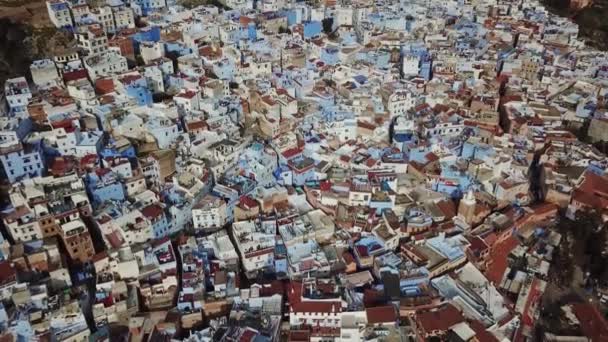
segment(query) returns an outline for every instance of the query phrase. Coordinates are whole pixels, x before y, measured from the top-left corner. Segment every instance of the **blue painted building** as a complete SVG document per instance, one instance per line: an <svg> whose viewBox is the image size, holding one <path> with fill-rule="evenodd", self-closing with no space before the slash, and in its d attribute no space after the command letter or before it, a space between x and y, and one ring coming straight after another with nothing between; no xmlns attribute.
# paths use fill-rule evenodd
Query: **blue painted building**
<svg viewBox="0 0 608 342"><path fill-rule="evenodd" d="M179 56L187 55L192 53L193 52L190 48L179 42L165 42L164 47L166 52L169 53L175 52Z"/></svg>
<svg viewBox="0 0 608 342"><path fill-rule="evenodd" d="M143 42L158 42L161 38L161 34L160 27L156 26L152 26L154 27L149 27L142 29L138 32L134 34L131 38L133 41L133 45L136 52L139 53L139 45Z"/></svg>
<svg viewBox="0 0 608 342"><path fill-rule="evenodd" d="M305 39L309 39L320 35L322 31L322 23L319 21L310 21L304 23L303 34L303 35Z"/></svg>
<svg viewBox="0 0 608 342"><path fill-rule="evenodd" d="M234 76L236 70L234 65L231 61L227 60L226 60L213 64L213 71L214 73L219 79L224 80L231 80Z"/></svg>
<svg viewBox="0 0 608 342"><path fill-rule="evenodd" d="M146 16L163 8L165 8L166 5L166 1L150 0L135 0L134 2L138 5L141 10L141 15Z"/></svg>
<svg viewBox="0 0 608 342"><path fill-rule="evenodd" d="M109 169L99 169L94 173L87 174L85 180L87 191L92 199L94 205L98 205L108 201L125 201L125 192L122 183L118 182L114 173Z"/></svg>
<svg viewBox="0 0 608 342"><path fill-rule="evenodd" d="M462 151L460 157L467 159L479 159L483 160L495 156L496 154L495 150L489 145L484 144L480 144L468 141L466 141L462 146Z"/></svg>
<svg viewBox="0 0 608 342"><path fill-rule="evenodd" d="M170 234L170 226L167 219L164 211L162 207L158 204L151 204L141 209L142 215L148 219L152 225L153 230L154 238L157 239L164 237Z"/></svg>
<svg viewBox="0 0 608 342"><path fill-rule="evenodd" d="M326 47L321 51L321 55L320 58L325 64L330 65L335 65L339 63L339 49L336 47Z"/></svg>
<svg viewBox="0 0 608 342"><path fill-rule="evenodd" d="M134 146L127 141L123 140L126 144L118 146L112 138L108 144L108 145L100 149L100 154L102 158L115 157L125 157L130 159L136 158L136 152Z"/></svg>
<svg viewBox="0 0 608 342"><path fill-rule="evenodd" d="M290 27L294 25L299 24L301 21L301 16L297 9L293 9L289 11L286 14L288 25Z"/></svg>
<svg viewBox="0 0 608 342"><path fill-rule="evenodd" d="M249 40L249 41L253 42L257 40L257 29L255 23L251 22L250 22L247 27L247 36Z"/></svg>
<svg viewBox="0 0 608 342"><path fill-rule="evenodd" d="M0 155L0 177L13 183L20 179L41 176L43 172L44 168L43 156L41 152L43 147L42 140L29 144L24 148L16 138L16 134L13 132L9 132L15 135L10 138L15 138L14 143L11 147L7 148L6 152Z"/></svg>
<svg viewBox="0 0 608 342"><path fill-rule="evenodd" d="M151 90L147 87L147 83L144 77L139 80L142 82L133 82L129 84L124 86L127 96L136 99L137 105L142 106L151 106L153 102L153 95Z"/></svg>

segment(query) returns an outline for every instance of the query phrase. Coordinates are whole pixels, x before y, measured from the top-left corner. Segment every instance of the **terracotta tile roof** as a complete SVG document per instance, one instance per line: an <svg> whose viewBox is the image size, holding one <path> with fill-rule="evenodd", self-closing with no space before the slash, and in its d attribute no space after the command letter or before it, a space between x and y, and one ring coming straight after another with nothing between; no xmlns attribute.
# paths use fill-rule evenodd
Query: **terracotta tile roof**
<svg viewBox="0 0 608 342"><path fill-rule="evenodd" d="M608 207L608 177L600 176L592 172L587 171L584 175L584 179L581 185L573 192L572 199L588 206L600 209Z"/></svg>
<svg viewBox="0 0 608 342"><path fill-rule="evenodd" d="M367 319L369 324L386 323L396 323L398 318L397 313L395 309L391 304L386 306L367 308L366 311Z"/></svg>
<svg viewBox="0 0 608 342"><path fill-rule="evenodd" d="M9 261L4 261L0 262L0 284L5 285L11 283L16 280L16 272Z"/></svg>
<svg viewBox="0 0 608 342"><path fill-rule="evenodd" d="M477 321L470 321L469 323L469 327L476 333L475 338L480 342L497 342L499 341L492 333L488 332L481 322Z"/></svg>
<svg viewBox="0 0 608 342"><path fill-rule="evenodd" d="M439 208L448 220L456 216L456 207L453 201L449 200L443 200L436 203Z"/></svg>
<svg viewBox="0 0 608 342"><path fill-rule="evenodd" d="M488 246L483 239L482 239L477 236L474 236L467 239L470 243L469 249L473 252L476 253L480 253L488 249Z"/></svg>
<svg viewBox="0 0 608 342"><path fill-rule="evenodd" d="M509 238L503 241L498 243L492 247L488 264L488 268L485 275L489 281L495 284L499 284L501 282L508 265L508 261L507 258L509 254L519 243L516 237L510 236Z"/></svg>
<svg viewBox="0 0 608 342"><path fill-rule="evenodd" d="M293 330L289 332L289 341L292 342L309 342L310 340L310 332L305 330Z"/></svg>
<svg viewBox="0 0 608 342"><path fill-rule="evenodd" d="M298 148L292 148L282 152L283 157L287 159L289 159L298 155L301 154L302 150Z"/></svg>
<svg viewBox="0 0 608 342"><path fill-rule="evenodd" d="M589 303L577 303L572 305L573 312L579 321L582 333L593 342L608 341L608 323L595 306Z"/></svg>
<svg viewBox="0 0 608 342"><path fill-rule="evenodd" d="M451 326L464 321L464 318L458 309L450 304L447 305L437 310L421 312L416 314L416 318L420 326L425 332L440 331L447 331Z"/></svg>
<svg viewBox="0 0 608 342"><path fill-rule="evenodd" d="M308 301L302 301L298 303L290 305L291 312L302 313L340 313L342 309L340 301L314 301L310 300Z"/></svg>
<svg viewBox="0 0 608 342"><path fill-rule="evenodd" d="M163 211L161 207L159 205L155 204L151 204L143 208L141 211L144 217L149 218L153 218L153 219L157 218L161 216Z"/></svg>

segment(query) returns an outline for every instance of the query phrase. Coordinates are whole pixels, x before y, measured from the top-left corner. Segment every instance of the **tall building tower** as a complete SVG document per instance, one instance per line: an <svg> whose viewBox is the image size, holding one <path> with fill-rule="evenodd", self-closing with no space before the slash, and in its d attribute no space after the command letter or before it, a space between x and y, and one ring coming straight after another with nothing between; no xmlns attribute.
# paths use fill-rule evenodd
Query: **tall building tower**
<svg viewBox="0 0 608 342"><path fill-rule="evenodd" d="M460 202L458 210L458 214L466 223L470 225L472 223L475 216L476 200L473 191L469 190L465 196Z"/></svg>

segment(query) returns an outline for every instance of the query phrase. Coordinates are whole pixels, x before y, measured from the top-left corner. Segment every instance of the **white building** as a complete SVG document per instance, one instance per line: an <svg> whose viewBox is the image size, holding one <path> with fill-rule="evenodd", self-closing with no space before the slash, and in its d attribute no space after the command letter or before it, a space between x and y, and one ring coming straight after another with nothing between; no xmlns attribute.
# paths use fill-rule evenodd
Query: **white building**
<svg viewBox="0 0 608 342"><path fill-rule="evenodd" d="M25 77L19 77L15 78L9 79L5 82L4 94L10 110L11 114L15 116L23 116L27 115L27 106L29 101L32 97L32 94Z"/></svg>
<svg viewBox="0 0 608 342"><path fill-rule="evenodd" d="M168 148L177 141L177 138L181 135L181 131L176 123L171 120L167 118L156 117L150 119L147 123L148 132L154 136L160 149L164 149Z"/></svg>
<svg viewBox="0 0 608 342"><path fill-rule="evenodd" d="M402 61L402 72L405 78L406 77L411 76L415 76L419 74L419 66L420 62L419 57L412 55L404 55Z"/></svg>
<svg viewBox="0 0 608 342"><path fill-rule="evenodd" d="M146 79L148 88L154 93L160 93L165 91L162 69L155 65L144 66L143 74Z"/></svg>
<svg viewBox="0 0 608 342"><path fill-rule="evenodd" d="M38 150L34 149L25 149L19 140L16 132L10 131L0 132L0 159L1 169L0 176L6 179L12 184L20 178L27 176L40 176L44 167L41 156Z"/></svg>
<svg viewBox="0 0 608 342"><path fill-rule="evenodd" d="M142 13L140 14L146 15L147 13L151 11L155 11L163 8L166 7L166 0L130 0L131 6L136 5L139 7Z"/></svg>
<svg viewBox="0 0 608 342"><path fill-rule="evenodd" d="M444 136L457 136L463 131L465 126L463 124L448 122L444 123L440 123L433 127L425 128L424 133L427 137Z"/></svg>
<svg viewBox="0 0 608 342"><path fill-rule="evenodd" d="M69 6L67 1L57 0L51 0L46 2L47 9L50 21L58 28L67 27L73 26L72 18Z"/></svg>
<svg viewBox="0 0 608 342"><path fill-rule="evenodd" d="M55 63L50 59L43 59L41 60L37 60L32 62L30 66L30 72L32 76L32 80L37 87L42 89L46 88L60 85L62 83L57 70Z"/></svg>
<svg viewBox="0 0 608 342"><path fill-rule="evenodd" d="M140 45L140 51L143 61L147 64L154 60L161 59L164 55L164 47L163 43L159 41L160 42L142 42Z"/></svg>
<svg viewBox="0 0 608 342"><path fill-rule="evenodd" d="M233 223L233 229L232 233L238 249L245 272L249 275L255 274L259 271L265 268L273 266L275 241L276 225L273 221L271 224L265 224L253 221L242 221Z"/></svg>
<svg viewBox="0 0 608 342"><path fill-rule="evenodd" d="M227 222L227 209L226 202L221 198L211 195L205 195L192 209L192 215L194 227L197 230L215 230L224 226Z"/></svg>
<svg viewBox="0 0 608 342"><path fill-rule="evenodd" d="M342 309L340 300L312 300L304 298L300 302L290 305L289 320L290 326L293 328L298 328L305 325L324 328L333 328L337 329L341 327Z"/></svg>
<svg viewBox="0 0 608 342"><path fill-rule="evenodd" d="M116 33L116 27L112 9L108 6L103 6L95 8L91 11L93 15L97 18L97 20L102 26L106 34Z"/></svg>
<svg viewBox="0 0 608 342"><path fill-rule="evenodd" d="M12 239L16 242L22 242L39 239L42 239L43 235L36 217L36 213L26 205L22 205L17 207L11 212L4 216L3 220L6 228Z"/></svg>
<svg viewBox="0 0 608 342"><path fill-rule="evenodd" d="M415 98L410 91L403 90L398 90L393 93L388 97L386 105L387 105L387 109L392 117L405 114L409 110L415 107Z"/></svg>
<svg viewBox="0 0 608 342"><path fill-rule="evenodd" d="M130 7L122 6L116 6L111 8L112 10L114 19L114 23L116 31L119 31L123 29L131 28L135 28L135 20L133 11Z"/></svg>
<svg viewBox="0 0 608 342"><path fill-rule="evenodd" d="M188 113L194 111L198 111L200 108L200 94L197 92L188 90L190 91L184 91L174 96L174 101L178 107L179 107L183 110Z"/></svg>
<svg viewBox="0 0 608 342"><path fill-rule="evenodd" d="M77 42L79 47L86 51L88 55L96 55L105 53L108 49L108 42L106 34L102 25L97 24L90 25L79 27L78 31L76 34Z"/></svg>
<svg viewBox="0 0 608 342"><path fill-rule="evenodd" d="M90 78L94 81L102 77L112 75L112 74L124 72L128 70L127 58L116 53L109 53L104 55L99 55L89 56L84 59L84 64Z"/></svg>
<svg viewBox="0 0 608 342"><path fill-rule="evenodd" d="M143 243L154 237L152 226L146 217L144 217L140 210L133 210L118 217L114 220L110 220L103 223L105 225L100 229L103 231L112 231L116 229L120 229L126 245L128 246L139 243Z"/></svg>

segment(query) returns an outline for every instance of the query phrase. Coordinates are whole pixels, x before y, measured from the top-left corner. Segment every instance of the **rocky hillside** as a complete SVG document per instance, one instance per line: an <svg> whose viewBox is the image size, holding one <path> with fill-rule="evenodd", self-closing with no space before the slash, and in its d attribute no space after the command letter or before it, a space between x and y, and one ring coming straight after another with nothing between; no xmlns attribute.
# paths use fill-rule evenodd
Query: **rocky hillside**
<svg viewBox="0 0 608 342"><path fill-rule="evenodd" d="M29 66L33 60L52 56L54 52L65 48L73 43L70 34L56 30L51 24L48 18L45 2L41 0L0 0L0 86L8 78L22 75L29 76Z"/></svg>
<svg viewBox="0 0 608 342"><path fill-rule="evenodd" d="M543 0L544 5L551 11L556 14L570 17L579 25L580 31L580 37L586 39L588 44L601 50L608 50L608 19L608 0L594 0L593 4L581 10L575 11L569 9L569 1L565 0Z"/></svg>
<svg viewBox="0 0 608 342"><path fill-rule="evenodd" d="M4 18L0 20L0 86L8 78L26 73L32 60L31 28L25 24L12 22L10 19Z"/></svg>

